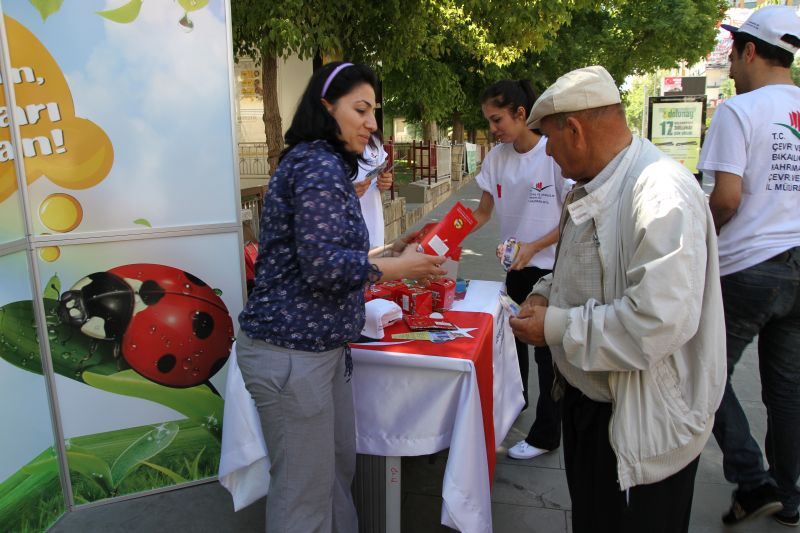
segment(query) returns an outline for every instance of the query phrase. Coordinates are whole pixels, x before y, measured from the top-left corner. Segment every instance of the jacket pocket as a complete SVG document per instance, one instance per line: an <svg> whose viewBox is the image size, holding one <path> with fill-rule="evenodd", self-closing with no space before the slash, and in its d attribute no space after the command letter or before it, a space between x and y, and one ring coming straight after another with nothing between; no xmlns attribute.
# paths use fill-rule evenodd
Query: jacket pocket
<svg viewBox="0 0 800 533"><path fill-rule="evenodd" d="M670 409L675 411L680 414L684 421L691 411L683 396L678 377L672 357L668 357L653 367L653 373L654 381L662 397Z"/></svg>

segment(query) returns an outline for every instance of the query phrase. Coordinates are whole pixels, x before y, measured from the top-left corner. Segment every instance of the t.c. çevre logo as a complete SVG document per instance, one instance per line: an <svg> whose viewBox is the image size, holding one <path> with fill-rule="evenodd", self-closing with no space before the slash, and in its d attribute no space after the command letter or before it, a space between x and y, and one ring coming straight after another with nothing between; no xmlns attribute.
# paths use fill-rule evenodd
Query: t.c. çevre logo
<svg viewBox="0 0 800 533"><path fill-rule="evenodd" d="M462 219L460 218L456 218L453 223L455 228L457 229L461 229L462 228L464 223Z"/></svg>
<svg viewBox="0 0 800 533"><path fill-rule="evenodd" d="M800 139L800 111L794 111L789 113L789 116L791 125L787 124L779 123L774 123L788 129L796 138Z"/></svg>
<svg viewBox="0 0 800 533"><path fill-rule="evenodd" d="M533 186L533 189L539 192L540 192L548 188L554 186L551 184L552 185L543 186L543 183L540 181Z"/></svg>

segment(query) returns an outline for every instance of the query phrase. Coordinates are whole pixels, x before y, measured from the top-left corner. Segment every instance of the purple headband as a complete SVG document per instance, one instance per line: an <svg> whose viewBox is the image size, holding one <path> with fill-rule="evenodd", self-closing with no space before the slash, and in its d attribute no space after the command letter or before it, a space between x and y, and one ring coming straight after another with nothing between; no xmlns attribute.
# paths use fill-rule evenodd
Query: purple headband
<svg viewBox="0 0 800 533"><path fill-rule="evenodd" d="M320 96L324 98L327 91L331 83L338 73L345 68L349 66L353 66L353 63L343 63L338 66L330 73L325 82Z"/></svg>

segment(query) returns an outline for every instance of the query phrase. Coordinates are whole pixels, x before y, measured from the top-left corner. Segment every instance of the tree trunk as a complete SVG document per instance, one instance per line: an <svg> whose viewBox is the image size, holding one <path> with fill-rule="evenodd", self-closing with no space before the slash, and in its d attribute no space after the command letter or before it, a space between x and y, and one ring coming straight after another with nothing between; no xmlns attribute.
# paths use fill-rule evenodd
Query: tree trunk
<svg viewBox="0 0 800 533"><path fill-rule="evenodd" d="M263 101L264 107L264 112L263 116L268 153L269 173L274 173L277 167L280 154L284 147L281 118L278 104L277 89L277 56L262 54L262 82L264 93Z"/></svg>
<svg viewBox="0 0 800 533"><path fill-rule="evenodd" d="M453 143L464 143L464 125L461 119L460 113L454 112L452 119L453 126L452 139Z"/></svg>
<svg viewBox="0 0 800 533"><path fill-rule="evenodd" d="M468 138L469 136L469 142L474 144L476 143L477 135L477 130L470 130L469 133Z"/></svg>
<svg viewBox="0 0 800 533"><path fill-rule="evenodd" d="M438 127L436 122L423 122L423 141L430 141L434 142L438 141Z"/></svg>

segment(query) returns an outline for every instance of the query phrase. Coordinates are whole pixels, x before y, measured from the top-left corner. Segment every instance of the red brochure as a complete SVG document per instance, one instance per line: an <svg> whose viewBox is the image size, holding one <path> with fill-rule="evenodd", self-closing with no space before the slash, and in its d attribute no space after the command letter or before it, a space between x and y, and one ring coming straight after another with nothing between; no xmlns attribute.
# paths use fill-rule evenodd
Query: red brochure
<svg viewBox="0 0 800 533"><path fill-rule="evenodd" d="M425 254L452 257L459 245L478 223L470 210L458 201L444 218L428 231L422 239L420 244Z"/></svg>

